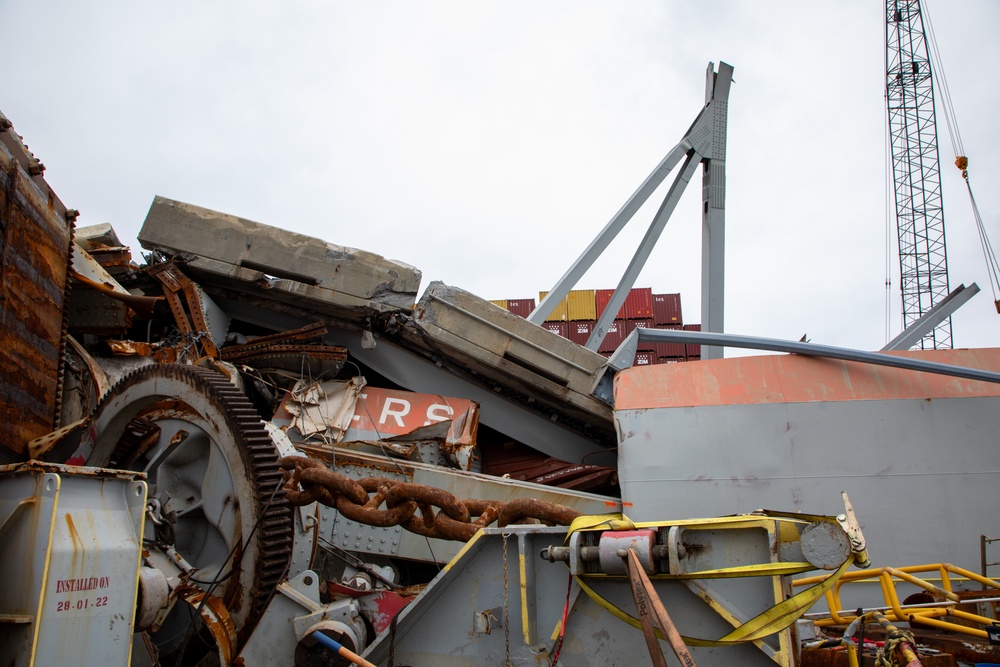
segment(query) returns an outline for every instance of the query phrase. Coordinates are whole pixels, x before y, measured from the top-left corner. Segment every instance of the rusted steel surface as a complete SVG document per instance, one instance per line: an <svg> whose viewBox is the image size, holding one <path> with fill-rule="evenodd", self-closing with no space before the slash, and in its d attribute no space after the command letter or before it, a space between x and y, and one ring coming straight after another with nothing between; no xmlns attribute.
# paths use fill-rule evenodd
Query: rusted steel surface
<svg viewBox="0 0 1000 667"><path fill-rule="evenodd" d="M846 649L826 648L807 650L802 651L799 667L850 667L850 659ZM922 667L957 667L960 663L956 661L956 656L948 653L929 655L920 655ZM874 651L868 651L865 655L859 658L859 667L877 667L875 653Z"/></svg>
<svg viewBox="0 0 1000 667"><path fill-rule="evenodd" d="M42 166L26 149L9 126L0 130L0 462L23 460L27 454L27 443L59 426L62 352L65 335L64 305L67 297L73 215L68 212L41 177Z"/></svg>
<svg viewBox="0 0 1000 667"><path fill-rule="evenodd" d="M347 359L347 351L343 346L276 344L263 349L247 350L222 357L226 360L243 363L253 366L261 365L270 359L274 359L290 356L300 358L304 356L309 359L324 361L337 361L342 362Z"/></svg>
<svg viewBox="0 0 1000 667"><path fill-rule="evenodd" d="M83 286L98 292L127 306L147 319L151 317L156 303L164 299L161 297L136 296L120 289L116 289L108 284L95 281L71 269L71 274L74 279L80 282Z"/></svg>
<svg viewBox="0 0 1000 667"><path fill-rule="evenodd" d="M175 262L165 262L147 268L147 273L158 280L163 285L166 298L173 314L177 325L186 337L192 337L201 347L206 357L219 358L219 350L212 339L202 306L195 285L187 276L183 274ZM183 308L186 302L188 312ZM180 295L184 296L183 302Z"/></svg>
<svg viewBox="0 0 1000 667"><path fill-rule="evenodd" d="M90 250L91 256L100 264L111 272L131 266L132 260L131 250L127 247L95 247Z"/></svg>
<svg viewBox="0 0 1000 667"><path fill-rule="evenodd" d="M930 647L941 653L931 655L921 650L920 659L925 667L955 667L961 663L1000 664L1000 648L968 636L918 626L909 628L920 647ZM819 649L802 652L801 667L848 667L848 660L845 650ZM875 649L884 644L886 633L877 623L871 623L866 626L864 634L866 648L864 656L860 660L861 667L875 667ZM828 633L836 636L844 630L841 625L825 629Z"/></svg>
<svg viewBox="0 0 1000 667"><path fill-rule="evenodd" d="M264 350L275 344L288 344L294 341L300 342L320 338L327 333L327 326L322 322L317 322L300 328L257 337L244 343L229 345L222 351L222 359L227 360L235 359L248 352Z"/></svg>
<svg viewBox="0 0 1000 667"><path fill-rule="evenodd" d="M298 456L290 456L279 459L279 465L289 473L284 495L292 505L306 505L316 502L335 508L348 519L369 525L383 527L399 525L412 532L430 537L449 540L468 541L480 529L496 521L500 527L527 519L535 519L555 525L567 525L581 513L569 507L530 498L515 499L507 503L476 499L462 500L442 489L384 478L369 477L356 482L347 476L330 470L322 461Z"/></svg>
<svg viewBox="0 0 1000 667"><path fill-rule="evenodd" d="M844 401L922 399L1000 396L1000 385L959 378L836 360L817 360L795 355L776 355L736 358L695 365L679 364L626 371L617 375L615 382L615 410L695 406ZM1000 371L1000 354L995 348L898 352L893 354L978 369Z"/></svg>
<svg viewBox="0 0 1000 667"><path fill-rule="evenodd" d="M501 447L492 446L483 451L483 472L490 475L569 489L584 491L608 490L618 484L617 469L612 467L572 463L546 456L525 446L514 443L506 443Z"/></svg>
<svg viewBox="0 0 1000 667"><path fill-rule="evenodd" d="M198 587L191 585L183 585L178 592L179 597L189 604L200 616L205 625L209 630L216 643L221 667L227 667L232 664L237 651L237 638L236 627L224 604L220 598L207 594Z"/></svg>

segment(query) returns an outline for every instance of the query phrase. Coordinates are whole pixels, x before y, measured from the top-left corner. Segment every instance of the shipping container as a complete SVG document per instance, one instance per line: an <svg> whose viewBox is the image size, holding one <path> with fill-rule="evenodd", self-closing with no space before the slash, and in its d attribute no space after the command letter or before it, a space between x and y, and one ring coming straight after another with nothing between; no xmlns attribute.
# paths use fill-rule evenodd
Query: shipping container
<svg viewBox="0 0 1000 667"><path fill-rule="evenodd" d="M603 352L613 353L624 340L626 336L625 329L626 323L622 320L616 320L609 325L607 333L599 347L599 352Z"/></svg>
<svg viewBox="0 0 1000 667"><path fill-rule="evenodd" d="M492 303L503 309L508 310L508 299L502 299L500 300L490 300L490 303Z"/></svg>
<svg viewBox="0 0 1000 667"><path fill-rule="evenodd" d="M651 288L633 288L629 292L615 319L634 320L632 319L653 319L653 297ZM595 319L599 318L609 303L614 290L605 289L595 291L596 314Z"/></svg>
<svg viewBox="0 0 1000 667"><path fill-rule="evenodd" d="M686 357L686 347L684 343L660 342L655 345L656 354L659 359L669 359L684 360ZM662 325L657 327L658 329L671 330L680 330L682 326L676 325Z"/></svg>
<svg viewBox="0 0 1000 667"><path fill-rule="evenodd" d="M686 355L689 360L696 359L700 359L700 350L701 346L697 344L686 344ZM683 325L683 330L688 331L701 331L701 324L690 324L688 325Z"/></svg>
<svg viewBox="0 0 1000 667"><path fill-rule="evenodd" d="M567 321L593 321L597 319L596 308L595 290L571 290L567 296Z"/></svg>
<svg viewBox="0 0 1000 667"><path fill-rule="evenodd" d="M599 289L595 291L595 297L596 315L595 320L601 317L609 302L614 291L613 289ZM624 309L622 308L616 316L616 320L621 319Z"/></svg>
<svg viewBox="0 0 1000 667"><path fill-rule="evenodd" d="M556 307L545 321L591 321L597 318L596 311L595 290L571 290L567 295ZM543 300L549 291L543 291L539 293L539 300Z"/></svg>
<svg viewBox="0 0 1000 667"><path fill-rule="evenodd" d="M674 294L653 294L653 317L655 324L660 325L672 324L679 325L683 324L681 304L681 295L678 293Z"/></svg>
<svg viewBox="0 0 1000 667"><path fill-rule="evenodd" d="M563 299L552 311L547 317L545 321L547 322L558 321L567 321L568 317L567 304L567 299ZM543 300L548 293L548 291L539 291L539 303Z"/></svg>
<svg viewBox="0 0 1000 667"><path fill-rule="evenodd" d="M637 328L656 328L652 319L636 319L632 320L623 320L626 338L630 334ZM654 352L654 343L640 340L637 344L637 350Z"/></svg>
<svg viewBox="0 0 1000 667"><path fill-rule="evenodd" d="M568 338L567 331L568 322L551 322L547 321L542 324L542 327L556 334L565 338Z"/></svg>
<svg viewBox="0 0 1000 667"><path fill-rule="evenodd" d="M568 338L579 345L584 346L589 338L597 322L592 321L576 321L568 323L567 330L567 338Z"/></svg>
<svg viewBox="0 0 1000 667"><path fill-rule="evenodd" d="M634 366L649 365L657 364L657 357L655 352L641 350L636 353L634 361Z"/></svg>
<svg viewBox="0 0 1000 667"><path fill-rule="evenodd" d="M508 309L510 312L523 318L527 318L535 308L536 302L534 298L530 298L526 299L508 299Z"/></svg>

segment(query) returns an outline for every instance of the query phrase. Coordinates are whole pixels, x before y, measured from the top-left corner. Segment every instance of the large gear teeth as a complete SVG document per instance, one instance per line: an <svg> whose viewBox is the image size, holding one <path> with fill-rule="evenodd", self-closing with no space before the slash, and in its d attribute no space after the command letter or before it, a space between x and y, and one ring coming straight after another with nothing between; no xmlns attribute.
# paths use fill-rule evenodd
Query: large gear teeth
<svg viewBox="0 0 1000 667"><path fill-rule="evenodd" d="M92 418L93 449L87 465L140 467L144 450L160 445L158 420L163 413L162 406L169 404L174 415L179 405L183 414L190 414L193 423L216 435L214 444L227 452L231 477L249 482L247 496L238 498L240 516L250 506L255 521L249 531L245 523L241 529L244 556L240 564L241 573L223 586L225 590L220 594L237 624L239 646L246 642L286 572L292 556L294 513L282 490L282 473L277 464L278 453L256 410L242 392L221 375L208 369L178 365L159 365L142 368L119 381L100 402ZM241 570L249 565L251 570L249 577Z"/></svg>

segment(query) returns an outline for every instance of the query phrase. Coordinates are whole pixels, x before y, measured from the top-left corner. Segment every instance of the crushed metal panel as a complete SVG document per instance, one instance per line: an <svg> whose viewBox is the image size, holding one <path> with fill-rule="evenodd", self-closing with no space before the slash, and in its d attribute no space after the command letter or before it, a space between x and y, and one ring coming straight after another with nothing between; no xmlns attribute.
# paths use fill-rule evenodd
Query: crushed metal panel
<svg viewBox="0 0 1000 667"><path fill-rule="evenodd" d="M7 123L9 129L0 129L0 463L22 460L27 456L26 443L57 428L59 420L63 346L65 337L64 305L66 301L73 218L40 176L43 168L27 150ZM0 117L0 128L4 127L6 119Z"/></svg>
<svg viewBox="0 0 1000 667"><path fill-rule="evenodd" d="M286 432L293 442L302 442L318 436L321 441L330 443L342 441L351 424L359 394L365 386L364 377L356 377L346 381L330 380L324 382L300 380L286 394L272 420L272 424L287 428Z"/></svg>
<svg viewBox="0 0 1000 667"><path fill-rule="evenodd" d="M68 327L75 332L91 333L101 335L112 335L125 333L132 323L132 311L123 300L134 301L134 297L117 282L91 254L78 243L74 243L72 251L73 277L80 283L73 289L66 307ZM114 294L122 295L115 299Z"/></svg>
<svg viewBox="0 0 1000 667"><path fill-rule="evenodd" d="M466 291L433 281L424 293L415 312L414 326L420 331L411 336L411 343L426 337L436 349L447 348L451 354L463 360L471 370L497 382L516 387L537 397L545 403L560 411L573 410L578 418L594 423L610 420L610 410L590 394L596 373L606 361L604 357L510 313Z"/></svg>
<svg viewBox="0 0 1000 667"><path fill-rule="evenodd" d="M436 394L416 393L368 386L362 391L347 436L352 439L382 439L387 436L397 436L409 434L423 427L442 422L451 421L445 439L446 443L470 446L474 445L479 421L478 405L473 401Z"/></svg>
<svg viewBox="0 0 1000 667"><path fill-rule="evenodd" d="M349 381L301 382L285 395L271 422L284 430L293 442L319 442L374 446L378 450L395 447L392 451L407 458L407 452L435 443L430 456L420 456L427 462L436 463L441 459L463 470L473 470L479 419L479 405L467 399L365 386L364 378L357 377Z"/></svg>
<svg viewBox="0 0 1000 667"><path fill-rule="evenodd" d="M414 267L365 251L337 245L304 235L162 197L155 197L138 237L142 247L186 259L192 274L201 282L209 282L264 296L335 316L351 319L387 312L412 310L422 274Z"/></svg>

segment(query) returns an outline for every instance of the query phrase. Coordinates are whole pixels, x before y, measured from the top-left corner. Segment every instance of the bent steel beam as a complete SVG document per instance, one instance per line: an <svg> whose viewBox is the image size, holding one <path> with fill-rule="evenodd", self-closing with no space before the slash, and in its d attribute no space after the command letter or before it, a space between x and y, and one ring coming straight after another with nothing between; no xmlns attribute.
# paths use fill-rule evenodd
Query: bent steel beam
<svg viewBox="0 0 1000 667"><path fill-rule="evenodd" d="M719 346L763 350L829 358L938 374L1000 384L1000 373L877 352L868 352L860 350L802 342L732 334L637 328L625 340L617 349L597 376L592 392L595 397L610 404L613 400L612 380L615 373L631 367L640 341L685 343Z"/></svg>
<svg viewBox="0 0 1000 667"><path fill-rule="evenodd" d="M954 290L917 320L907 327L896 337L881 349L881 351L904 350L909 349L917 345L924 336L950 317L952 313L962 306L981 290L976 283L972 283L968 288L963 284Z"/></svg>

